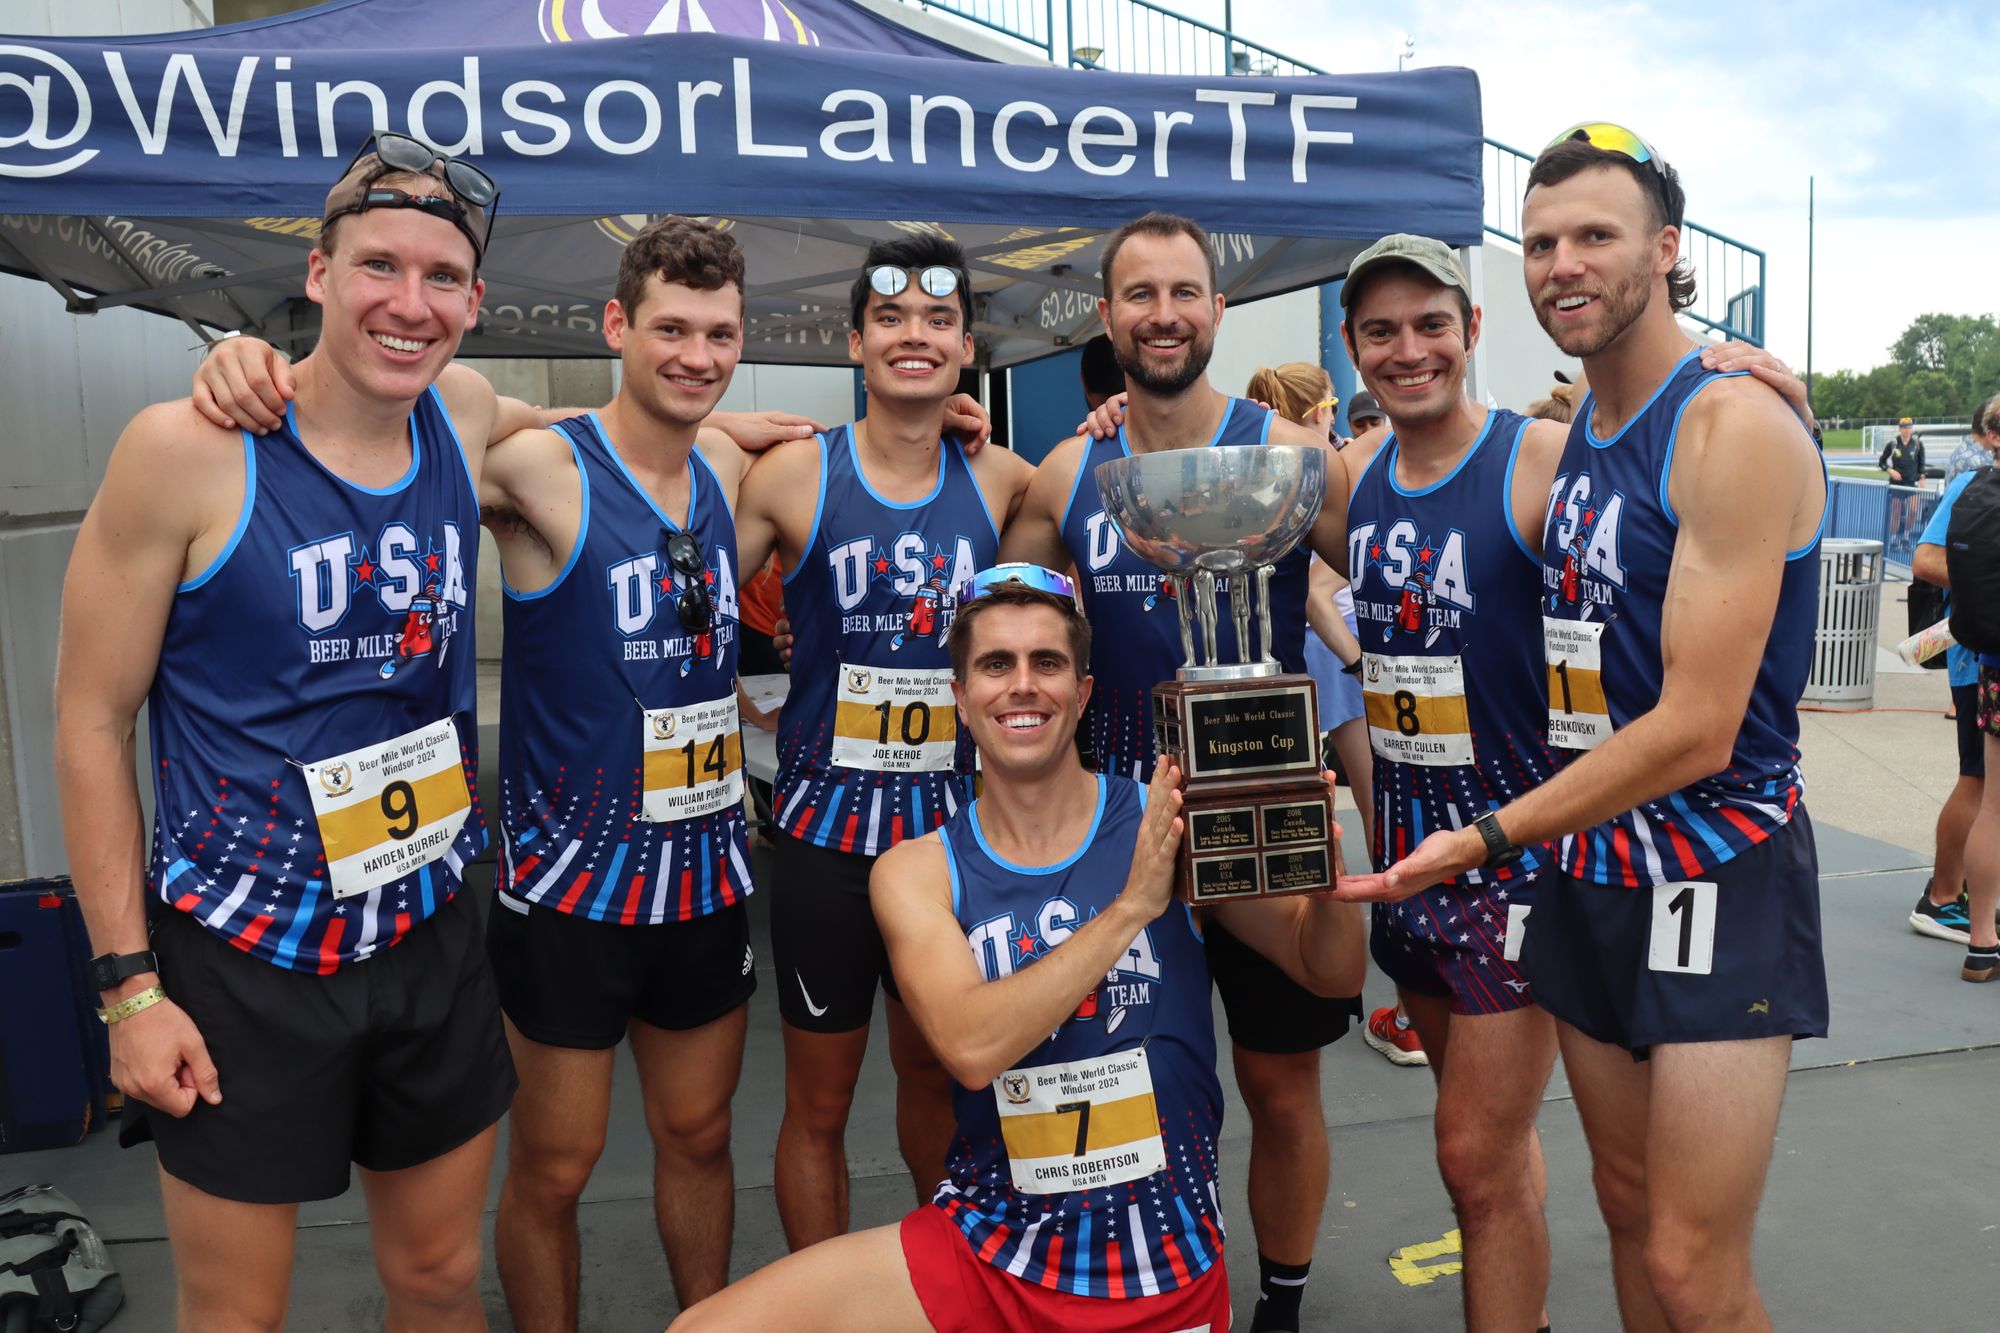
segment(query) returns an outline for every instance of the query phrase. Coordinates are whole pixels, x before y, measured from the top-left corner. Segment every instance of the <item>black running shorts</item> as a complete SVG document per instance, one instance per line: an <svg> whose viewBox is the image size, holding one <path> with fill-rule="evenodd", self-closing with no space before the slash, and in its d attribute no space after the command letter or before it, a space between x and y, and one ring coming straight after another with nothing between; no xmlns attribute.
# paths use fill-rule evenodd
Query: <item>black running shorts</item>
<svg viewBox="0 0 2000 1333"><path fill-rule="evenodd" d="M871 1021L877 984L892 998L899 998L868 896L868 876L877 858L823 848L773 828L776 843L770 887L772 948L781 1017L792 1026L811 1032L842 1033L866 1027Z"/></svg>
<svg viewBox="0 0 2000 1333"><path fill-rule="evenodd" d="M1523 945L1523 966L1540 1005L1591 1038L1625 1048L1641 1059L1656 1044L1742 1040L1775 1036L1824 1037L1828 1027L1829 1003L1822 944L1817 862L1810 820L1801 804L1787 824L1763 841L1707 872L1706 881L1629 888L1578 880L1553 867L1542 877Z"/></svg>
<svg viewBox="0 0 2000 1333"><path fill-rule="evenodd" d="M574 1049L608 1049L618 1044L633 1019L670 1031L694 1030L744 1005L757 988L746 903L742 902L688 921L638 924L593 921L499 891L488 921L488 947L502 1006L515 1027L532 1042Z"/></svg>
<svg viewBox="0 0 2000 1333"><path fill-rule="evenodd" d="M1361 997L1328 998L1316 995L1295 982L1274 963L1233 936L1212 916L1201 923L1210 972L1222 999L1231 1041L1243 1050L1265 1054L1296 1054L1317 1050L1338 1041L1363 1014Z"/></svg>
<svg viewBox="0 0 2000 1333"><path fill-rule="evenodd" d="M399 1170L431 1161L471 1140L505 1114L517 1084L475 910L463 889L393 947L324 975L286 969L249 956L179 911L154 902L153 938L164 988L198 1026L218 1073L223 1100L217 1106L199 1102L182 1120L129 1101L120 1138L127 1146L151 1137L166 1172L215 1197L261 1204L288 1204L335 1197L348 1189L351 1163L376 1171Z"/></svg>

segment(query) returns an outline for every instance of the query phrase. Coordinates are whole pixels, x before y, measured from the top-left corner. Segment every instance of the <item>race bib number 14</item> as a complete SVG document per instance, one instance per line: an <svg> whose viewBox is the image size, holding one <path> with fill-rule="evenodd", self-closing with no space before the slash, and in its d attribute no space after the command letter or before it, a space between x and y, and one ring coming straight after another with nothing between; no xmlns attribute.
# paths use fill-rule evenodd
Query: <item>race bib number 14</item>
<svg viewBox="0 0 2000 1333"><path fill-rule="evenodd" d="M448 718L383 742L303 765L328 869L329 887L336 898L350 897L401 878L445 854L468 818L470 802L455 723Z"/></svg>
<svg viewBox="0 0 2000 1333"><path fill-rule="evenodd" d="M642 816L646 821L661 822L712 815L740 804L744 795L742 741L736 697L732 696L687 706L645 710L643 715L644 781Z"/></svg>

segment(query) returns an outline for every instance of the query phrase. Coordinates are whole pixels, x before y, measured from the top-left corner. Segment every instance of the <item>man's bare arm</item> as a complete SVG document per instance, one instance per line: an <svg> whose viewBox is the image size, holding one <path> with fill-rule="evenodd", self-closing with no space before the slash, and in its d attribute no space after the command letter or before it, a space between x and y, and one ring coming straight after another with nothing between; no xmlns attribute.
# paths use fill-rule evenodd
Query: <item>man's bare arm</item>
<svg viewBox="0 0 2000 1333"><path fill-rule="evenodd" d="M1357 906L1320 894L1222 904L1208 911L1242 943L1262 954L1298 984L1324 998L1360 995L1367 971L1366 929Z"/></svg>
<svg viewBox="0 0 2000 1333"><path fill-rule="evenodd" d="M1684 416L1669 489L1680 523L1662 618L1663 684L1657 704L1545 783L1499 810L1499 823L1510 841L1523 845L1549 842L1684 787L1727 766L1749 703L1777 604L1788 551L1808 537L1823 500L1819 457L1782 400L1737 380L1708 388ZM1483 863L1485 849L1476 829L1434 833L1409 858L1387 872L1342 882L1341 896L1358 901L1396 900Z"/></svg>
<svg viewBox="0 0 2000 1333"><path fill-rule="evenodd" d="M79 530L65 579L56 696L56 764L67 854L95 953L133 953L148 947L144 903L148 843L136 781L135 719L155 675L167 620L192 552L202 563L227 540L214 529L235 523L246 482L240 440L208 426L186 401L148 408L128 426L114 450L104 482ZM171 998L111 1027L112 1076L119 1089L176 1116L187 1115L197 1096L220 1101L219 1083L199 1033ZM131 977L103 998L113 1003L159 983L156 973Z"/></svg>
<svg viewBox="0 0 2000 1333"><path fill-rule="evenodd" d="M1267 438L1272 445L1301 445L1321 449L1326 458L1326 481L1320 514L1307 534L1305 545L1338 574L1348 578L1348 554L1346 546L1349 479L1340 453L1332 450L1324 433L1274 415Z"/></svg>
<svg viewBox="0 0 2000 1333"><path fill-rule="evenodd" d="M1001 534L1000 555L1001 562L1028 562L1059 570L1067 568L1072 562L1059 528L1074 487L1094 484L1093 480L1076 475L1084 457L1084 443L1076 438L1058 446L1037 466L1019 511Z"/></svg>
<svg viewBox="0 0 2000 1333"><path fill-rule="evenodd" d="M946 854L936 834L900 844L878 861L871 876L871 900L905 1004L943 1065L961 1085L974 1089L990 1083L1047 1039L1127 952L1140 931L1172 906L1173 863L1181 832L1179 792L1155 776L1126 887L1108 907L1032 965L990 982L984 979L967 946L963 929L952 914Z"/></svg>
<svg viewBox="0 0 2000 1333"><path fill-rule="evenodd" d="M759 456L744 473L735 517L738 570L747 573L761 569L774 551L780 553L789 574L801 557L818 499L820 476L820 443L817 437L783 444Z"/></svg>

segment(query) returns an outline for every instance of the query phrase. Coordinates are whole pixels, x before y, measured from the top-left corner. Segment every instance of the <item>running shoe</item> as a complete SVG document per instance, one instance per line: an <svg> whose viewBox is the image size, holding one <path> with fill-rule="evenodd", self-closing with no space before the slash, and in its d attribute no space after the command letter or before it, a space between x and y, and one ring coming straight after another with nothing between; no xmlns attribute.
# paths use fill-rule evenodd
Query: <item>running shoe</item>
<svg viewBox="0 0 2000 1333"><path fill-rule="evenodd" d="M1363 1036L1368 1045L1382 1054L1394 1065L1406 1067L1428 1065L1428 1060L1415 1029L1409 1026L1398 1027L1396 1021L1397 1007L1392 1005L1375 1010L1371 1015L1364 1029Z"/></svg>
<svg viewBox="0 0 2000 1333"><path fill-rule="evenodd" d="M1928 880L1908 918L1911 928L1920 934L1933 938L1959 944L1970 944L1968 898L1962 893L1957 900L1941 905L1932 902L1930 894L1930 883Z"/></svg>
<svg viewBox="0 0 2000 1333"><path fill-rule="evenodd" d="M1984 949L1969 948L1961 973L1962 980L1973 982L1984 982L1992 980L2000 973L2000 951L1992 948Z"/></svg>

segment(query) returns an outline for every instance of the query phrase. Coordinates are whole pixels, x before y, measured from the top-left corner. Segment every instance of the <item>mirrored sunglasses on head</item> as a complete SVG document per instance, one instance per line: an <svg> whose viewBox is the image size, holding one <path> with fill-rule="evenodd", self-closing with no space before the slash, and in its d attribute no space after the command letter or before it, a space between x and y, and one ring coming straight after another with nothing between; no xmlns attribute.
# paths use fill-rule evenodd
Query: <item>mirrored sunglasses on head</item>
<svg viewBox="0 0 2000 1333"><path fill-rule="evenodd" d="M1029 562L1007 562L978 572L959 586L956 600L961 607L1005 584L1015 583L1076 602L1077 590L1074 580L1063 574Z"/></svg>
<svg viewBox="0 0 2000 1333"><path fill-rule="evenodd" d="M705 571L698 543L686 531L672 531L667 534L666 554L672 568L684 577L684 585L676 596L676 608L682 627L692 633L704 633L713 628L715 611L714 602L705 582Z"/></svg>
<svg viewBox="0 0 2000 1333"><path fill-rule="evenodd" d="M1551 139L1543 151L1573 138L1582 138L1592 146L1604 151L1619 153L1639 163L1651 165L1656 172L1666 174L1664 161L1653 147L1634 131L1611 122L1587 122L1572 126Z"/></svg>
<svg viewBox="0 0 2000 1333"><path fill-rule="evenodd" d="M875 266L868 270L869 285L873 291L885 297L893 297L901 294L909 287L913 276L920 291L935 298L948 298L958 291L961 279L957 270L947 266L931 266L915 271L887 264Z"/></svg>

